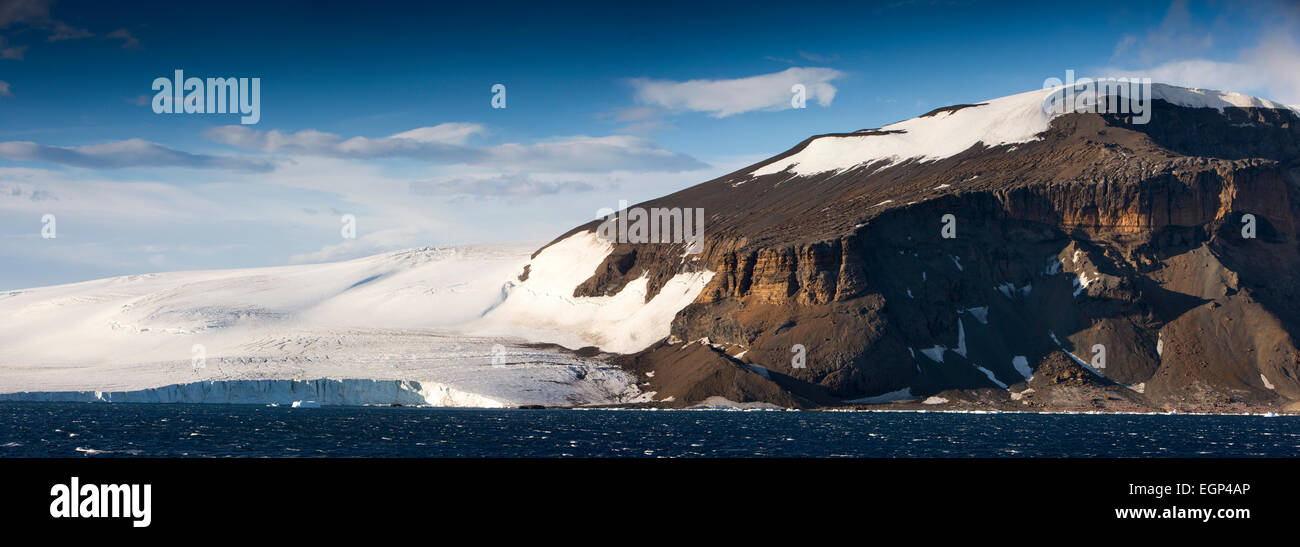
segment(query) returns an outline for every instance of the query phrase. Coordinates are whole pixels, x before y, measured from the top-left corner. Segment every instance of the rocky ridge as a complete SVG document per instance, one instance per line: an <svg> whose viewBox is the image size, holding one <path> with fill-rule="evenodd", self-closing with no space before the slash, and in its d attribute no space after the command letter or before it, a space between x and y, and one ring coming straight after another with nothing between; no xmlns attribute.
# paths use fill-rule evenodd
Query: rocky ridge
<svg viewBox="0 0 1300 547"><path fill-rule="evenodd" d="M648 389L667 405L689 405L713 395L811 408L901 393L899 399L997 402L1010 408L1079 409L1094 404L1078 390L1095 390L1102 409L1294 411L1300 398L1300 312L1295 275L1300 269L1300 117L1291 109L1252 106L1209 108L1156 99L1150 124L1137 124L1127 115L1073 113L1054 116L1031 140L989 145L982 142L944 159L883 157L846 168L808 174L791 161L823 139L882 139L905 133L887 128L816 136L769 160L638 206L705 209L707 221L703 251L686 257L681 244L616 244L590 278L575 288L574 297L614 295L634 279L648 278L647 301L677 273L702 270L716 272L701 294L672 320L671 338L618 361L645 376ZM1073 364L1097 382L1084 386L1048 380ZM944 118L989 107L984 103L939 109L924 116ZM797 346L807 352L803 368L791 362ZM560 237L597 229L597 220ZM958 397L953 393L996 393L996 397Z"/></svg>

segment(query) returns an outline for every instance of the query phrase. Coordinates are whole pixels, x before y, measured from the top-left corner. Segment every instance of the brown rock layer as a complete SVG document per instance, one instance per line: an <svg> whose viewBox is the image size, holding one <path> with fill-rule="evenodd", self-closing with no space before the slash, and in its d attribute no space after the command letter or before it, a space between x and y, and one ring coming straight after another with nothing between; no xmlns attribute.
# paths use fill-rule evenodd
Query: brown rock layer
<svg viewBox="0 0 1300 547"><path fill-rule="evenodd" d="M652 292L679 271L703 267L717 273L696 302L678 314L671 332L686 342L703 338L744 349L741 361L781 373L806 392L801 404L857 398L910 388L917 395L955 390L1006 389L1050 356L1068 352L1089 363L1104 353L1096 370L1121 390L1142 395L1123 400L1156 408L1201 408L1213 405L1283 408L1300 398L1300 359L1295 340L1300 328L1300 236L1300 121L1292 111L1190 109L1159 102L1151 124L1136 127L1114 117L1078 113L1056 118L1040 140L1013 146L977 147L945 160L891 166L867 165L842 173L793 178L787 173L749 178L752 167L647 203L643 207L703 207L707 214L705 249L696 260L682 260L680 246L621 244L577 294L611 294L639 275L650 275ZM658 352L681 350L659 346L637 358L660 363ZM1243 236L1245 215L1254 215L1256 238ZM791 360L799 346L807 355L801 367ZM942 237L947 223L955 228L956 238ZM693 366L678 358L674 367Z"/></svg>

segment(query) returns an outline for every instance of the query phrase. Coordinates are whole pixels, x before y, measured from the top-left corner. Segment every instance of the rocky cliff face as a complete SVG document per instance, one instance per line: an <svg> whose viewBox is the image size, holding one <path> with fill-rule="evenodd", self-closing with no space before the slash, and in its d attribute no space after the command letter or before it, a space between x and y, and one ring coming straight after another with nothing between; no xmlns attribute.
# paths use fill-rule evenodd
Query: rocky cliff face
<svg viewBox="0 0 1300 547"><path fill-rule="evenodd" d="M1123 394L1124 403L1152 409L1295 409L1300 397L1300 307L1296 273L1300 268L1300 119L1292 109L1256 107L1196 108L1158 99L1149 125L1133 125L1129 117L1104 114L1069 114L1052 117L1046 129L1028 141L989 145L980 143L950 157L869 160L849 168L810 174L779 168L820 139L890 139L890 130L837 134L811 139L776 158L639 206L704 208L707 218L703 252L687 259L677 244L619 244L574 296L613 295L634 278L648 276L651 295L676 273L702 268L716 272L706 289L672 321L672 339L625 359L625 363L672 363L674 371L728 363L777 387L781 395L751 387L736 396L811 407L874 397L919 398L954 390L997 390L1011 407L1054 401L1051 395L1009 398L1029 388L1041 368L1064 357ZM680 404L692 403L678 373L651 377L650 384ZM941 117L988 107L962 104L927 115ZM713 356L681 351L681 344L703 340ZM595 230L596 222L574 230Z"/></svg>

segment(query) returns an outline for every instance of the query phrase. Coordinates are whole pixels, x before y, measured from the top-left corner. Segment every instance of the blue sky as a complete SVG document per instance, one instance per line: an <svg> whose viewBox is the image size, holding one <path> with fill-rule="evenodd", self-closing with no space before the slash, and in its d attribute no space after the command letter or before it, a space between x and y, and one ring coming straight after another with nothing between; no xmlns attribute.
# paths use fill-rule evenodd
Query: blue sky
<svg viewBox="0 0 1300 547"><path fill-rule="evenodd" d="M1072 6L1040 2L721 3L663 2L640 6L600 3L554 6L507 2L414 6L401 2L224 2L218 6L168 2L115 3L68 0L0 0L0 262L0 288L8 289L162 270L263 266L342 259L413 246L500 241L547 240L624 199L633 203L689 186L780 152L812 134L876 127L944 106L1038 89L1046 78L1136 71L1172 83L1244 92L1300 104L1298 8L1284 2L1098 2ZM153 113L151 82L178 69L192 77L261 77L260 122L242 127L236 115ZM789 109L790 83L804 83L809 91L807 109ZM357 217L357 238L340 238L340 216ZM491 109L491 86L505 84L507 108ZM57 239L40 237L44 214L56 215Z"/></svg>

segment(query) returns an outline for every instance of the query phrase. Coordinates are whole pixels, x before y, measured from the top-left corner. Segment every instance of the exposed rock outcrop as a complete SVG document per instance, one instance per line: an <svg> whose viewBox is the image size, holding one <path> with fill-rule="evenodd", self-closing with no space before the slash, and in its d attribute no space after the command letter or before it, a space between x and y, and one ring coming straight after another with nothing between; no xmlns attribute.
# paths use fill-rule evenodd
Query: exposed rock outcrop
<svg viewBox="0 0 1300 547"><path fill-rule="evenodd" d="M686 260L680 246L659 244L619 245L575 295L610 295L632 279L648 275L652 293L681 270L704 268L717 273L705 289L672 323L674 338L737 348L739 357L662 343L626 360L635 370L672 366L676 401L717 394L806 407L906 390L916 396L986 389L1009 395L1032 374L1038 381L1086 371L1106 386L1079 386L1118 398L1101 409L1283 409L1300 399L1300 293L1300 225L1300 118L1292 110L1265 108L1194 108L1157 100L1150 124L1134 125L1129 117L1098 114L1060 114L1036 140L991 146L980 144L948 158L870 161L849 169L802 175L784 171L754 176L755 170L791 158L816 138L775 158L639 206L704 208L708 219L703 253ZM743 367L726 365L749 364L782 375L781 396L755 387ZM1076 397L1040 396L1006 403L1043 409L1087 407ZM961 105L961 112L985 106Z"/></svg>

